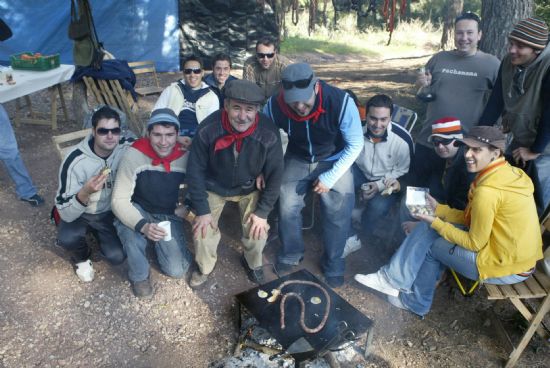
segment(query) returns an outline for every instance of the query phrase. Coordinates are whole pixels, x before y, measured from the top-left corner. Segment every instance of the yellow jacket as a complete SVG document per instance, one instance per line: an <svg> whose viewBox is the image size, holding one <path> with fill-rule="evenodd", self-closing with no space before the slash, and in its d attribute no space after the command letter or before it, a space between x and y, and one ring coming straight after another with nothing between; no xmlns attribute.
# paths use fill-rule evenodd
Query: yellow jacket
<svg viewBox="0 0 550 368"><path fill-rule="evenodd" d="M469 205L471 219L469 230L465 231L458 228L451 223L465 224L465 211L452 209L445 205L439 205L436 209L436 218L431 225L441 236L450 242L477 253L477 266L481 280L494 277L500 277L528 271L535 266L536 261L542 258L542 240L538 218L533 196L534 188L532 182L525 172L506 163L488 171L485 175L476 177L476 184L470 190L469 199ZM495 161L491 166L501 163L505 159L501 158Z"/></svg>

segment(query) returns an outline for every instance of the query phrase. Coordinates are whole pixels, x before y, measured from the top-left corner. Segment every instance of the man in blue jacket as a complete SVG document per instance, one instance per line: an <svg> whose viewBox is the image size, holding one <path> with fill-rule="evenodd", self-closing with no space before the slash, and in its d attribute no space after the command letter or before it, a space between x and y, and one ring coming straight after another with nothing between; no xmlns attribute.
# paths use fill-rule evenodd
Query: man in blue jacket
<svg viewBox="0 0 550 368"><path fill-rule="evenodd" d="M277 261L277 269L282 272L289 271L303 259L304 251L301 211L304 206L304 198L307 192L312 191L320 195L324 250L321 263L326 282L332 287L338 287L343 284L345 263L341 258L350 225L350 219L354 201L353 177L350 168L363 147L362 129L358 109L350 96L340 89L333 87L318 79L309 65L305 63L298 63L287 66L282 73L282 90L276 95L270 98L263 112L270 116L277 126L286 132L289 140L284 162L285 167L281 185L279 209L279 235L282 245Z"/></svg>

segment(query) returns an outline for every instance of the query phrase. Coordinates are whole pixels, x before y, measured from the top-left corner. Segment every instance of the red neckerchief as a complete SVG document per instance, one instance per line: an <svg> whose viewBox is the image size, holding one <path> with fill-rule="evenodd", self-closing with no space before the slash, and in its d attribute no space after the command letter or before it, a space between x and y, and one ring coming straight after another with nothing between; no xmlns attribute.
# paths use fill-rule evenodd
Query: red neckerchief
<svg viewBox="0 0 550 368"><path fill-rule="evenodd" d="M326 112L322 107L322 87L320 83L317 85L319 86L317 96L317 108L307 116L301 116L297 114L288 106L284 100L284 91L282 90L278 93L277 100L278 104L282 111L284 115L291 119L295 121L300 122L306 121L311 119L313 123L317 122L321 114Z"/></svg>
<svg viewBox="0 0 550 368"><path fill-rule="evenodd" d="M229 147L234 143L236 143L236 151L240 152L242 147L242 143L244 138L251 135L256 130L259 120L259 115L257 112L254 123L244 132L235 132L232 127L229 120L227 112L225 109L222 109L221 122L222 120L222 126L228 134L225 135L217 139L215 145L214 149L214 153L218 152L217 151L225 149Z"/></svg>
<svg viewBox="0 0 550 368"><path fill-rule="evenodd" d="M186 152L181 144L177 142L172 151L168 156L164 157L159 157L151 145L149 139L145 138L140 138L132 144L132 148L133 147L152 159L152 165L155 166L162 164L168 174L171 170L170 163L185 155Z"/></svg>
<svg viewBox="0 0 550 368"><path fill-rule="evenodd" d="M473 199L473 193L478 184L484 179L491 173L493 172L498 168L506 164L506 160L501 157L488 165L488 166L477 174L475 178L472 182L469 189L468 194L468 203L464 212L464 218L466 226L470 228L471 220L471 203Z"/></svg>

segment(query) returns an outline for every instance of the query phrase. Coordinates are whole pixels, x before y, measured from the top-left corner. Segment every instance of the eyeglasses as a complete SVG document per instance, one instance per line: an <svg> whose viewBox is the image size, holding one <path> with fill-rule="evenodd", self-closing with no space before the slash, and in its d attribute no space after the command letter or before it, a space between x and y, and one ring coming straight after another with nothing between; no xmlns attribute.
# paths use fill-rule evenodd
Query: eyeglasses
<svg viewBox="0 0 550 368"><path fill-rule="evenodd" d="M275 53L256 53L257 58L261 59L266 58L270 59L274 57L275 55Z"/></svg>
<svg viewBox="0 0 550 368"><path fill-rule="evenodd" d="M192 73L199 75L202 71L202 69L200 68L187 68L183 70L184 74L189 75Z"/></svg>
<svg viewBox="0 0 550 368"><path fill-rule="evenodd" d="M307 88L310 84L313 78L313 74L307 79L303 79L294 81L282 80L282 84L284 89L288 90L293 88L294 87L298 88L299 89L303 89Z"/></svg>
<svg viewBox="0 0 550 368"><path fill-rule="evenodd" d="M112 129L104 128L98 128L96 129L96 133L101 136L105 136L109 134L109 132L113 135L120 135L121 133L121 128L117 127L118 128L110 128Z"/></svg>
<svg viewBox="0 0 550 368"><path fill-rule="evenodd" d="M432 144L436 147L440 145L442 145L446 146L450 144L455 140L451 138L441 138L433 137L432 140Z"/></svg>

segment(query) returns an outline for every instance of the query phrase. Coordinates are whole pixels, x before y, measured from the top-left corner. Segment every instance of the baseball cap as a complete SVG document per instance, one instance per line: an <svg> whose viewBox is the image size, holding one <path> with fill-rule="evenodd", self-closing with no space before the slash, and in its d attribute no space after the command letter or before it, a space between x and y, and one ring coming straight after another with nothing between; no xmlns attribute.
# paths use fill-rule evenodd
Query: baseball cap
<svg viewBox="0 0 550 368"><path fill-rule="evenodd" d="M317 79L310 65L306 63L295 63L287 66L282 73L282 81L284 100L286 103L301 102L307 102L312 96Z"/></svg>

